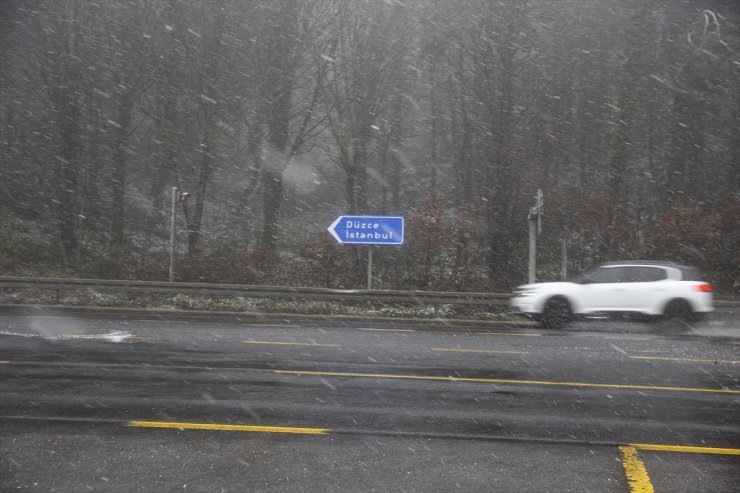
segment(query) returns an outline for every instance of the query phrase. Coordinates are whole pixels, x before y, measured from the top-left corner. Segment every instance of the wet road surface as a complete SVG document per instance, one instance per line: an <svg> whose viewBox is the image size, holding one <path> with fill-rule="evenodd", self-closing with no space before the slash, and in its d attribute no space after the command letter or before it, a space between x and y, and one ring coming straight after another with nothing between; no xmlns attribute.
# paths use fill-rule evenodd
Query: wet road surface
<svg viewBox="0 0 740 493"><path fill-rule="evenodd" d="M0 310L0 482L3 490L62 491L616 491L737 491L740 483L740 327L728 322L673 328L640 324L582 323L563 331L546 331L529 325L487 322L391 321L310 317L188 314L106 310L32 310L8 308Z"/></svg>

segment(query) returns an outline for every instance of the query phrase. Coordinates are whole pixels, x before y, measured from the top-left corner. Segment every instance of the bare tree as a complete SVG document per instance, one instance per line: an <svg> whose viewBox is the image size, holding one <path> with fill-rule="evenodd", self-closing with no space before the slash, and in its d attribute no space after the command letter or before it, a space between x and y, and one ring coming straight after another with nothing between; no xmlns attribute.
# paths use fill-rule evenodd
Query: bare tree
<svg viewBox="0 0 740 493"><path fill-rule="evenodd" d="M345 198L350 214L367 212L367 170L369 154L375 123L387 100L389 72L393 69L400 47L394 44L401 17L402 8L399 4L392 7L376 5L374 9L364 3L339 1L334 4L331 15L332 20L325 45L314 45L314 58L317 65L322 98L334 147L332 158L343 170L345 181Z"/></svg>
<svg viewBox="0 0 740 493"><path fill-rule="evenodd" d="M317 84L311 80L312 68L305 64L303 47L312 40L317 28L315 24L324 7L320 2L312 8L301 8L297 0L281 0L277 2L268 2L263 5L262 28L260 35L259 68L260 72L256 122L251 126L262 148L255 150L260 153L263 216L260 240L261 247L274 251L277 242L281 208L284 197L283 176L291 161L309 139L322 130L322 118L316 113L319 96Z"/></svg>
<svg viewBox="0 0 740 493"><path fill-rule="evenodd" d="M95 38L89 31L91 14L86 12L81 2L69 1L62 3L48 3L37 19L38 62L43 82L43 89L50 108L54 115L53 133L55 151L52 165L54 170L53 179L54 199L58 229L58 243L62 262L66 269L74 270L79 267L84 204L82 159L84 146L85 110L91 91L91 73L84 63L86 52Z"/></svg>

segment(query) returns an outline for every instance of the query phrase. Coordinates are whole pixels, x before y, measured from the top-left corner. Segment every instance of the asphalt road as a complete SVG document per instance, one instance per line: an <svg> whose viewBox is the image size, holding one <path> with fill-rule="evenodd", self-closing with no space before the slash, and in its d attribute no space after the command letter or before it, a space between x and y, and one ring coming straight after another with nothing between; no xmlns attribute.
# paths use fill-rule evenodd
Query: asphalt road
<svg viewBox="0 0 740 493"><path fill-rule="evenodd" d="M0 490L5 491L337 491L390 491L613 492L653 491L740 492L740 323L732 321L677 328L608 323L578 324L566 331L546 331L532 326L474 322L426 322L214 315L98 310L0 308Z"/></svg>

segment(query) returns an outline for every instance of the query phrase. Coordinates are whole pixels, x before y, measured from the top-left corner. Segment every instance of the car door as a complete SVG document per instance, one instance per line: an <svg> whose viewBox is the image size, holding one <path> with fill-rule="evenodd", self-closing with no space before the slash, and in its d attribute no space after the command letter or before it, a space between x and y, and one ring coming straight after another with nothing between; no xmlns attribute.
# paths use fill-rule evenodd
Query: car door
<svg viewBox="0 0 740 493"><path fill-rule="evenodd" d="M598 267L586 273L581 282L582 286L579 298L581 305L580 311L584 313L605 312L615 310L623 301L619 298L624 294L621 286L624 275L624 266L607 266Z"/></svg>
<svg viewBox="0 0 740 493"><path fill-rule="evenodd" d="M665 283L659 282L668 278L665 269L652 266L624 266L621 275L622 281L618 287L614 300L615 305L615 310L621 311L640 312L644 313L649 312L656 302L656 297L662 297L666 287Z"/></svg>

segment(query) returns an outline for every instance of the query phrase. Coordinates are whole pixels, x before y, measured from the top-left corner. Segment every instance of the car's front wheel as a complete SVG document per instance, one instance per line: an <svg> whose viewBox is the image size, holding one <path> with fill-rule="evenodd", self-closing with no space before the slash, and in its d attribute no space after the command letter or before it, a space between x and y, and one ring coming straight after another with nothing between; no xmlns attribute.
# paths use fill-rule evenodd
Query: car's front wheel
<svg viewBox="0 0 740 493"><path fill-rule="evenodd" d="M566 299L561 297L556 297L548 300L545 304L542 315L542 324L544 328L553 329L563 329L572 319L572 313L570 305Z"/></svg>

